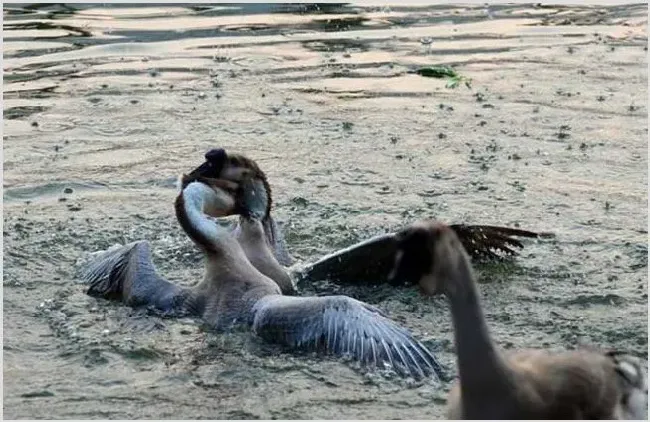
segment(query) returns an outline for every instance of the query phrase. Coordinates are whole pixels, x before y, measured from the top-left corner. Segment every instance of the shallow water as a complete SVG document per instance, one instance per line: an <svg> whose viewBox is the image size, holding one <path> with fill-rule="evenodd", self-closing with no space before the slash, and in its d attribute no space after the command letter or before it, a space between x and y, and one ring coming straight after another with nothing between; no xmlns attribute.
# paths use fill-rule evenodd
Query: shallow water
<svg viewBox="0 0 650 422"><path fill-rule="evenodd" d="M514 266L479 268L484 308L496 341L505 348L542 347L565 349L585 344L622 348L647 358L647 5L582 8L509 6L382 7L367 3L349 6L188 6L4 5L4 280L4 417L14 418L442 418L448 385L409 382L374 373L366 374L333 359L286 354L244 332L222 335L205 332L194 320L170 320L89 297L75 281L75 262L86 252L137 239L150 240L158 270L175 283L194 284L202 275L202 259L174 221L172 205L175 177L200 162L205 151L214 146L242 152L259 161L274 188L277 219L283 221L291 253L306 262L358 240L405 225L418 218L435 216L445 221L507 225L556 234L554 239L528 243ZM428 343L446 365L455 370L449 311L443 299L422 299L414 289L335 285L324 282L303 287L303 294L345 293L377 305ZM429 64L449 64L472 80L472 88L445 89L445 80L423 78L408 71Z"/></svg>

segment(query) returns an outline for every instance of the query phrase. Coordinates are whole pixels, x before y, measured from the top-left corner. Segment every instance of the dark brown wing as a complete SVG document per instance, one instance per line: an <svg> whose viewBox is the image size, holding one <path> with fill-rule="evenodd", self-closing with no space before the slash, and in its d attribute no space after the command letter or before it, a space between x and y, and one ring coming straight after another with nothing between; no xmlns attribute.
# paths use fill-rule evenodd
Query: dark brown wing
<svg viewBox="0 0 650 422"><path fill-rule="evenodd" d="M517 249L523 249L523 244L514 237L538 238L540 236L536 233L519 229L485 225L474 225L456 224L450 226L455 232L461 241L468 254L475 260L498 260L503 258L503 256L516 256L518 253Z"/></svg>
<svg viewBox="0 0 650 422"><path fill-rule="evenodd" d="M332 253L305 267L296 274L299 283L306 281L327 280L348 283L384 283L387 279L387 275L394 264L397 245L395 234L391 233L377 236Z"/></svg>
<svg viewBox="0 0 650 422"><path fill-rule="evenodd" d="M394 232L374 237L328 255L309 265L296 274L299 283L305 281L327 280L346 283L361 283L366 282L375 284L386 283L388 275L394 264L397 250L397 243ZM539 234L529 231L498 226L457 224L449 226L455 231L468 253L473 259L482 261L491 260L501 260L505 256L516 256L523 245L516 237L537 238ZM413 284L419 280L395 280L394 284Z"/></svg>

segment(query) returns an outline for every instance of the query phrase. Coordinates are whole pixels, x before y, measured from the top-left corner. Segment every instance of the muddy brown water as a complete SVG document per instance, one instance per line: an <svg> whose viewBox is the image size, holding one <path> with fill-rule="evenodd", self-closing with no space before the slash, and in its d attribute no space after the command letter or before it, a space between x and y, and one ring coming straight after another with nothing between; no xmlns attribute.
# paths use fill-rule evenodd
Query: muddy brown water
<svg viewBox="0 0 650 422"><path fill-rule="evenodd" d="M530 242L513 265L480 267L482 300L495 340L504 348L541 347L561 350L586 345L622 348L647 358L647 85L647 5L593 7L473 6L389 7L361 4L337 6L116 6L77 5L3 6L4 136L4 279L4 417L14 418L441 418L449 384L418 383L379 373L365 373L344 362L318 356L288 354L244 332L219 335L206 331L192 319L172 320L86 296L75 280L75 264L84 254L141 238L151 242L157 268L168 279L190 286L202 277L202 258L175 222L172 205L176 175L197 165L206 149L220 147L250 155L266 170L274 189L276 217L284 223L290 250L303 263L351 243L428 216L451 222L499 224L555 233L554 239ZM422 339L455 371L450 314L443 298L423 299L414 289L335 285L324 281L302 287L302 294L345 293L379 306ZM408 71L432 64L448 64L473 81L471 87L446 88L444 80L423 78Z"/></svg>

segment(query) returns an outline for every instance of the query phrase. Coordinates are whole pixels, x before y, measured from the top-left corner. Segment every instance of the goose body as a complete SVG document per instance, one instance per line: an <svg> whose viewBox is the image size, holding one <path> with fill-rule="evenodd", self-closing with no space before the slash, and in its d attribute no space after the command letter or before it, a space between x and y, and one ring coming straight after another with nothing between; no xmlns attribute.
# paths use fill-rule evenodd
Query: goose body
<svg viewBox="0 0 650 422"><path fill-rule="evenodd" d="M474 275L467 253L455 232L447 226L431 221L421 221L403 230L397 237L398 251L391 276L396 277L405 271L418 278L420 287L425 294L444 293L447 297L451 306L459 373L459 379L450 392L448 399L448 419L647 419L648 394L647 389L647 363L631 355L616 351L604 352L581 350L554 353L543 350L525 350L508 353L501 352L493 343L481 308Z"/></svg>

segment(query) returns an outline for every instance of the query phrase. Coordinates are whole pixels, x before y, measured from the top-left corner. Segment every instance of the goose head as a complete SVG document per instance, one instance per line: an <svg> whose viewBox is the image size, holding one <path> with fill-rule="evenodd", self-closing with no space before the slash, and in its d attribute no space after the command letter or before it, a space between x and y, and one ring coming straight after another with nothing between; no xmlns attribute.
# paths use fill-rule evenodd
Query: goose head
<svg viewBox="0 0 650 422"><path fill-rule="evenodd" d="M451 293L456 289L453 283L458 274L463 274L470 270L466 275L471 276L471 269L468 256L455 232L449 227L433 220L423 220L415 223L397 233L395 237L397 248L393 267L388 277L389 281L400 279L408 279L417 280L423 294L430 296L442 293L446 294Z"/></svg>
<svg viewBox="0 0 650 422"><path fill-rule="evenodd" d="M180 178L180 186L183 190L192 182L198 181L214 188L219 188L233 195L238 200L232 214L239 214L245 217L252 217L263 220L269 217L272 203L271 189L265 174L253 160L239 154L228 154L223 148L216 148L208 151L205 155L205 162L196 168L188 174L183 174Z"/></svg>

